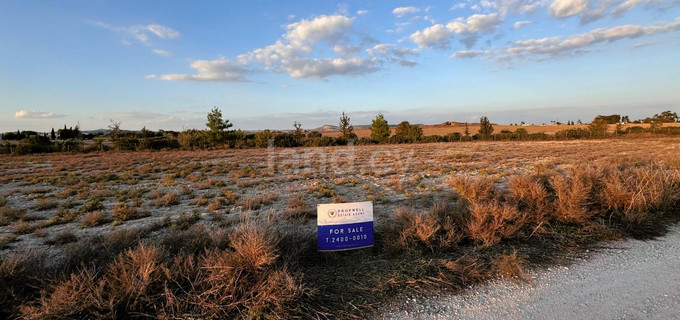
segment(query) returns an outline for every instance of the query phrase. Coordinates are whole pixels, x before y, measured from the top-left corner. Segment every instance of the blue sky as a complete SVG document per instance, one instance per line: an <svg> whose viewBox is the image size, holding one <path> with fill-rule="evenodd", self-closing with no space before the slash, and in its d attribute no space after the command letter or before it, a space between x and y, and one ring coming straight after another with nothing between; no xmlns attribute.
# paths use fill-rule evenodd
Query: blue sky
<svg viewBox="0 0 680 320"><path fill-rule="evenodd" d="M206 114L216 105L237 129L290 129L296 120L309 129L326 124L337 124L341 111L347 112L355 124L367 124L380 112L392 125L406 119L414 123L438 123L446 121L476 121L484 114L497 123L591 120L597 114L621 113L636 119L666 110L680 111L680 0L553 0L383 1L65 1L0 1L0 131L41 130L79 124L83 130L105 128L111 119L121 123L124 129L137 130L141 128L175 130L205 127Z"/></svg>

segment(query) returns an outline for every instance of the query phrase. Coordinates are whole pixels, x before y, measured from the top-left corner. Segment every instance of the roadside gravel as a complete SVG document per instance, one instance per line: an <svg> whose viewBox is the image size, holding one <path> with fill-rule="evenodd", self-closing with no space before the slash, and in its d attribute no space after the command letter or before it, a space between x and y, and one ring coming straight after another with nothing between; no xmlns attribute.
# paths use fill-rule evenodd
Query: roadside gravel
<svg viewBox="0 0 680 320"><path fill-rule="evenodd" d="M680 224L672 227L667 235L658 239L645 241L629 240L605 244L605 249L587 252L583 258L577 258L572 265L530 271L531 283L516 283L505 280L495 280L481 286L471 288L457 295L408 296L384 308L378 319L680 319Z"/></svg>

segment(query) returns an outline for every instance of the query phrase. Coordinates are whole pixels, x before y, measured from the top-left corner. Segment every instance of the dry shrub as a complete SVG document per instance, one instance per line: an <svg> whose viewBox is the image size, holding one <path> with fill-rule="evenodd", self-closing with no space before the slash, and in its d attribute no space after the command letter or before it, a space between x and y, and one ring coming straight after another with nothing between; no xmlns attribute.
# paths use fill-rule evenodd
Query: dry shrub
<svg viewBox="0 0 680 320"><path fill-rule="evenodd" d="M268 205L272 203L278 199L278 195L274 193L264 193L266 194L257 195L253 197L248 198L244 198L240 203L244 210L255 210L259 209L264 205Z"/></svg>
<svg viewBox="0 0 680 320"><path fill-rule="evenodd" d="M300 283L300 279L290 274L286 269L276 265L278 254L276 247L279 237L273 234L273 230L270 225L247 222L238 227L233 234L229 236L232 250L220 250L216 249L206 252L201 262L201 271L194 285L198 291L195 295L196 303L203 313L222 318L240 317L245 318L259 318L264 316L278 318L286 318L290 310L287 305L299 298L306 291Z"/></svg>
<svg viewBox="0 0 680 320"><path fill-rule="evenodd" d="M456 247L467 235L466 225L469 218L468 211L464 208L460 202L452 203L443 201L445 202L437 202L430 210L429 214L435 216L436 216L442 227L439 238L439 247Z"/></svg>
<svg viewBox="0 0 680 320"><path fill-rule="evenodd" d="M17 318L10 316L18 314L19 308L24 301L25 297L34 297L38 295L38 288L43 287L47 268L45 263L48 259L48 251L42 250L23 250L0 257L0 318Z"/></svg>
<svg viewBox="0 0 680 320"><path fill-rule="evenodd" d="M0 207L0 226L6 225L11 223L12 222L22 219L25 215L25 211L17 209L15 209L8 205L5 205Z"/></svg>
<svg viewBox="0 0 680 320"><path fill-rule="evenodd" d="M59 203L55 200L47 198L42 198L38 199L37 203L34 208L39 211L49 210L58 207Z"/></svg>
<svg viewBox="0 0 680 320"><path fill-rule="evenodd" d="M197 206L205 206L209 204L209 199L204 197L200 197L198 198L194 198L193 200L193 204Z"/></svg>
<svg viewBox="0 0 680 320"><path fill-rule="evenodd" d="M71 231L69 230L65 230L58 233L52 238L48 241L46 241L46 244L53 245L62 245L78 241L78 237Z"/></svg>
<svg viewBox="0 0 680 320"><path fill-rule="evenodd" d="M126 311L139 310L153 302L153 293L160 284L163 274L160 259L161 255L159 250L153 245L141 245L118 256L109 266L105 278L107 285L108 301L112 308Z"/></svg>
<svg viewBox="0 0 680 320"><path fill-rule="evenodd" d="M521 281L529 281L530 278L528 276L524 271L524 265L526 265L526 261L521 257L518 256L516 251L513 251L513 253L500 256L492 259L491 263L491 267L494 273L507 279Z"/></svg>
<svg viewBox="0 0 680 320"><path fill-rule="evenodd" d="M547 177L539 175L521 175L513 176L508 179L509 200L521 211L528 213L529 217L533 219L532 223L537 227L534 229L540 233L545 233L544 225L548 223L552 209L551 200L552 196L546 187Z"/></svg>
<svg viewBox="0 0 680 320"><path fill-rule="evenodd" d="M672 169L660 163L653 163L642 166L634 166L623 169L612 167L607 168L599 195L602 204L606 209L621 213L623 221L639 224L651 219L656 211L672 209L680 200L680 174L678 170Z"/></svg>
<svg viewBox="0 0 680 320"><path fill-rule="evenodd" d="M292 196L288 198L288 205L286 209L283 213L284 217L290 219L308 219L310 212L310 210L305 200L304 194L298 194Z"/></svg>
<svg viewBox="0 0 680 320"><path fill-rule="evenodd" d="M454 176L450 181L450 183L458 192L461 196L469 202L472 203L480 201L494 199L495 197L495 183L497 182L497 178L489 176L484 176L473 178L462 176Z"/></svg>
<svg viewBox="0 0 680 320"><path fill-rule="evenodd" d="M106 223L107 221L105 213L102 211L95 211L83 215L81 218L83 225L87 227L93 227Z"/></svg>
<svg viewBox="0 0 680 320"><path fill-rule="evenodd" d="M237 201L239 197L239 195L237 194L232 190L228 188L223 188L219 191L221 191L224 197L225 204L229 205L232 204L236 203L236 199Z"/></svg>
<svg viewBox="0 0 680 320"><path fill-rule="evenodd" d="M102 199L100 196L95 196L91 198L80 208L80 213L85 213L104 209L104 205L101 203Z"/></svg>
<svg viewBox="0 0 680 320"><path fill-rule="evenodd" d="M403 226L400 236L400 243L403 248L415 248L420 243L421 243L428 247L432 248L434 238L441 226L436 216L426 213L416 213L414 209L410 207L400 207L394 213L397 223Z"/></svg>
<svg viewBox="0 0 680 320"><path fill-rule="evenodd" d="M97 280L97 273L91 269L83 269L64 280L51 285L49 290L42 291L41 296L35 305L24 305L20 307L23 319L52 319L75 318L104 318L100 311L105 309L105 302L103 297L105 281L101 280Z"/></svg>
<svg viewBox="0 0 680 320"><path fill-rule="evenodd" d="M554 202L554 218L561 222L583 224L587 223L588 220L598 212L588 208L593 204L593 199L592 195L594 184L591 174L592 171L582 166L572 169L567 176L559 175L551 177L550 183L555 192L556 198Z"/></svg>
<svg viewBox="0 0 680 320"><path fill-rule="evenodd" d="M125 203L119 203L114 206L112 211L112 215L117 219L123 221L132 220L137 219L141 217L141 215L138 210L134 207L129 206Z"/></svg>
<svg viewBox="0 0 680 320"><path fill-rule="evenodd" d="M478 257L470 256L464 256L453 261L444 261L442 263L444 271L439 273L441 278L454 278L462 284L462 285L467 286L478 283L490 278L490 266L488 262L486 262Z"/></svg>
<svg viewBox="0 0 680 320"><path fill-rule="evenodd" d="M499 242L504 239L512 239L524 236L524 229L529 226L530 219L528 215L520 211L515 207L508 203L500 203L496 201L485 202L477 202L469 204L470 218L467 224L468 231L471 238L484 246L490 246Z"/></svg>
<svg viewBox="0 0 680 320"><path fill-rule="evenodd" d="M417 213L411 208L400 207L394 213L396 222L399 227L399 247L407 249L413 249L422 244L431 249L436 248L442 248L455 247L466 235L464 228L467 218L464 211L446 202L441 202L436 204L430 211Z"/></svg>
<svg viewBox="0 0 680 320"><path fill-rule="evenodd" d="M215 198L214 198L212 202L207 206L207 210L212 211L210 212L215 212L223 208L222 199L217 197ZM207 198L206 201L207 203Z"/></svg>
<svg viewBox="0 0 680 320"><path fill-rule="evenodd" d="M175 205L179 204L181 196L179 194L173 193L168 193L163 196L159 198L155 199L154 204L155 206L160 207L166 207Z"/></svg>

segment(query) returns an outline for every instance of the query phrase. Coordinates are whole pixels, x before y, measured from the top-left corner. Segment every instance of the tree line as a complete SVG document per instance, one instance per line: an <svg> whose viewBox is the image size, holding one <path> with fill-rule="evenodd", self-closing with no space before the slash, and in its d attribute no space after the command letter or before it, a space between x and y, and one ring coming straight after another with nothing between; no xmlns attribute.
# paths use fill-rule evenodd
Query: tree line
<svg viewBox="0 0 680 320"><path fill-rule="evenodd" d="M608 130L610 124L617 124L613 135L622 135L648 133L663 134L680 134L680 128L674 126L662 129L663 123L680 122L676 112L667 111L642 119L630 122L627 116L613 115L599 115L585 128L568 129L559 131L553 135L542 133L530 133L523 127L495 132L494 126L486 116L480 117L479 128L476 133L471 133L467 122L462 133L455 132L444 135L424 135L421 126L402 121L392 128L381 113L372 120L369 137L357 137L349 116L343 112L339 120L337 137L324 136L321 132L304 130L301 123L295 121L290 132L276 132L269 129L254 133L247 133L241 130L232 130L233 123L224 118L220 108L214 107L207 115L206 130L190 129L179 132L162 130L154 131L143 128L139 131L125 131L121 129L121 123L111 120L107 134L83 134L77 126L56 131L53 128L50 134L31 131L6 132L1 137L6 141L0 148L0 153L24 154L54 152L82 152L116 150L121 151L130 151L176 149L186 150L220 148L313 147L334 146L352 144L359 145L469 141L482 140L538 140L561 139L600 138L611 136ZM623 129L623 123L649 123L648 127L634 126ZM6 140L18 140L17 144L11 144Z"/></svg>

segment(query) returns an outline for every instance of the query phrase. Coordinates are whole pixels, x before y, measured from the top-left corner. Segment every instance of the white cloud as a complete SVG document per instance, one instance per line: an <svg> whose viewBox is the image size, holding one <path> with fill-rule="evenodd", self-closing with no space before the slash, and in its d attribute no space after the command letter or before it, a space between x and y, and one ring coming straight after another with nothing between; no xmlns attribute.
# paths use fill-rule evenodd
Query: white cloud
<svg viewBox="0 0 680 320"><path fill-rule="evenodd" d="M292 61L285 66L288 73L294 78L313 79L323 79L335 75L348 75L352 76L365 74L374 72L378 70L374 62L368 59L363 58L337 59L330 59L297 59Z"/></svg>
<svg viewBox="0 0 680 320"><path fill-rule="evenodd" d="M193 61L190 65L191 68L197 70L197 74L193 75L181 74L149 75L146 78L165 80L181 80L204 81L224 81L229 82L246 81L244 75L248 72L243 65L233 62L223 57L213 60L199 60Z"/></svg>
<svg viewBox="0 0 680 320"><path fill-rule="evenodd" d="M63 115L55 114L50 112L32 111L20 110L16 112L15 111L14 118L20 119L18 118L31 119L45 119L60 118L65 116Z"/></svg>
<svg viewBox="0 0 680 320"><path fill-rule="evenodd" d="M370 48L365 50L371 58L380 61L385 61L393 63L398 62L402 66L410 67L417 64L415 61L409 60L406 57L418 55L418 49L411 49L402 47L398 47L393 44L378 44Z"/></svg>
<svg viewBox="0 0 680 320"><path fill-rule="evenodd" d="M171 28L166 27L161 25L153 24L145 26L140 27L144 30L144 29L160 38L165 39L172 39L176 38L180 36L179 32Z"/></svg>
<svg viewBox="0 0 680 320"><path fill-rule="evenodd" d="M468 3L462 2L459 3L454 5L449 9L454 10L462 9L466 8L467 4Z"/></svg>
<svg viewBox="0 0 680 320"><path fill-rule="evenodd" d="M556 18L565 18L580 14L585 11L588 5L588 0L554 0L550 5L548 9L551 15Z"/></svg>
<svg viewBox="0 0 680 320"><path fill-rule="evenodd" d="M554 37L516 41L509 47L504 50L506 54L498 59L519 58L526 58L532 56L537 56L541 58L548 58L575 55L584 52L588 47L599 43L608 42L612 42L624 39L632 39L680 30L680 17L671 22L664 25L652 25L648 26L634 25L624 25L607 28L598 28L582 34L573 35L565 39L558 37Z"/></svg>
<svg viewBox="0 0 680 320"><path fill-rule="evenodd" d="M613 13L615 16L619 16L624 13L629 11L638 6L642 4L646 4L661 3L666 2L663 0L626 0L614 8ZM676 4L680 4L677 2L676 0Z"/></svg>
<svg viewBox="0 0 680 320"><path fill-rule="evenodd" d="M470 33L487 32L493 30L497 26L503 22L498 13L495 13L486 15L482 14L474 14L468 17L467 19L459 18L450 22L446 26L446 28L458 34L463 33Z"/></svg>
<svg viewBox="0 0 680 320"><path fill-rule="evenodd" d="M498 13L487 14L474 14L466 18L459 18L451 21L444 26L441 24L437 24L416 32L409 37L414 43L418 44L419 48L437 48L444 49L449 47L451 37L455 34L462 35L460 41L468 47L473 46L479 38L479 33L488 33L494 30L499 25L504 22Z"/></svg>
<svg viewBox="0 0 680 320"><path fill-rule="evenodd" d="M463 59L467 59L472 58L482 55L488 55L492 52L488 51L470 50L462 50L464 51L459 51L450 56L453 58Z"/></svg>
<svg viewBox="0 0 680 320"><path fill-rule="evenodd" d="M231 60L223 57L215 60L197 60L191 63L191 68L198 70L195 75L179 74L149 75L148 78L167 80L226 81L246 81L245 74L263 72L285 73L295 78L308 79L322 79L336 75L353 76L367 74L379 70L384 62L402 63L403 57L413 53L404 48L390 48L389 56L376 56L362 57L366 45L376 41L356 33L353 29L354 18L336 14L328 16L324 15L309 19L305 19L285 26L285 33L273 44L244 53ZM336 56L323 56L333 52Z"/></svg>
<svg viewBox="0 0 680 320"><path fill-rule="evenodd" d="M564 18L576 15L580 16L581 24L589 23L610 15L616 18L629 11L643 5L645 10L656 9L662 12L674 7L680 6L680 0L569 0L565 1L557 0L550 5L551 14L557 18Z"/></svg>
<svg viewBox="0 0 680 320"><path fill-rule="evenodd" d="M286 28L288 31L284 37L290 41L293 45L302 45L303 42L317 42L323 40L336 41L340 39L344 33L352 28L353 19L342 15L335 15L327 16L323 15L311 20L306 20L304 19L299 22L289 24Z"/></svg>
<svg viewBox="0 0 680 320"><path fill-rule="evenodd" d="M494 5L502 15L513 14L525 14L534 12L538 6L542 5L544 0L494 0Z"/></svg>
<svg viewBox="0 0 680 320"><path fill-rule="evenodd" d="M116 27L103 22L94 22L94 25L123 35L128 38L122 38L120 42L124 45L130 45L132 44L129 38L134 38L139 42L146 46L152 47L151 37L156 37L162 39L174 39L180 37L180 33L178 31L168 27L157 24L141 25L137 25L129 27ZM167 56L172 55L170 51L154 48L151 49L155 54Z"/></svg>
<svg viewBox="0 0 680 320"><path fill-rule="evenodd" d="M448 48L450 41L450 31L445 27L441 24L437 24L420 31L416 31L415 33L411 34L410 39L420 47L418 48Z"/></svg>
<svg viewBox="0 0 680 320"><path fill-rule="evenodd" d="M365 15L369 13L369 11L367 10L359 10L355 13L358 15Z"/></svg>
<svg viewBox="0 0 680 320"><path fill-rule="evenodd" d="M94 25L104 28L108 30L125 34L133 37L143 44L150 45L150 36L154 36L163 39L174 39L180 37L180 33L178 31L168 27L156 24L142 25L137 25L129 27L116 27L104 22L94 22Z"/></svg>
<svg viewBox="0 0 680 320"><path fill-rule="evenodd" d="M171 56L172 54L172 52L170 51L158 49L153 49L152 51L157 54L159 55L166 56Z"/></svg>
<svg viewBox="0 0 680 320"><path fill-rule="evenodd" d="M416 7L411 6L409 7L398 7L394 9L393 9L392 13L396 16L398 17L402 17L408 14L412 14L415 13L420 12L420 9Z"/></svg>
<svg viewBox="0 0 680 320"><path fill-rule="evenodd" d="M518 21L513 24L513 28L518 29L527 25L531 24L533 22L529 21Z"/></svg>

